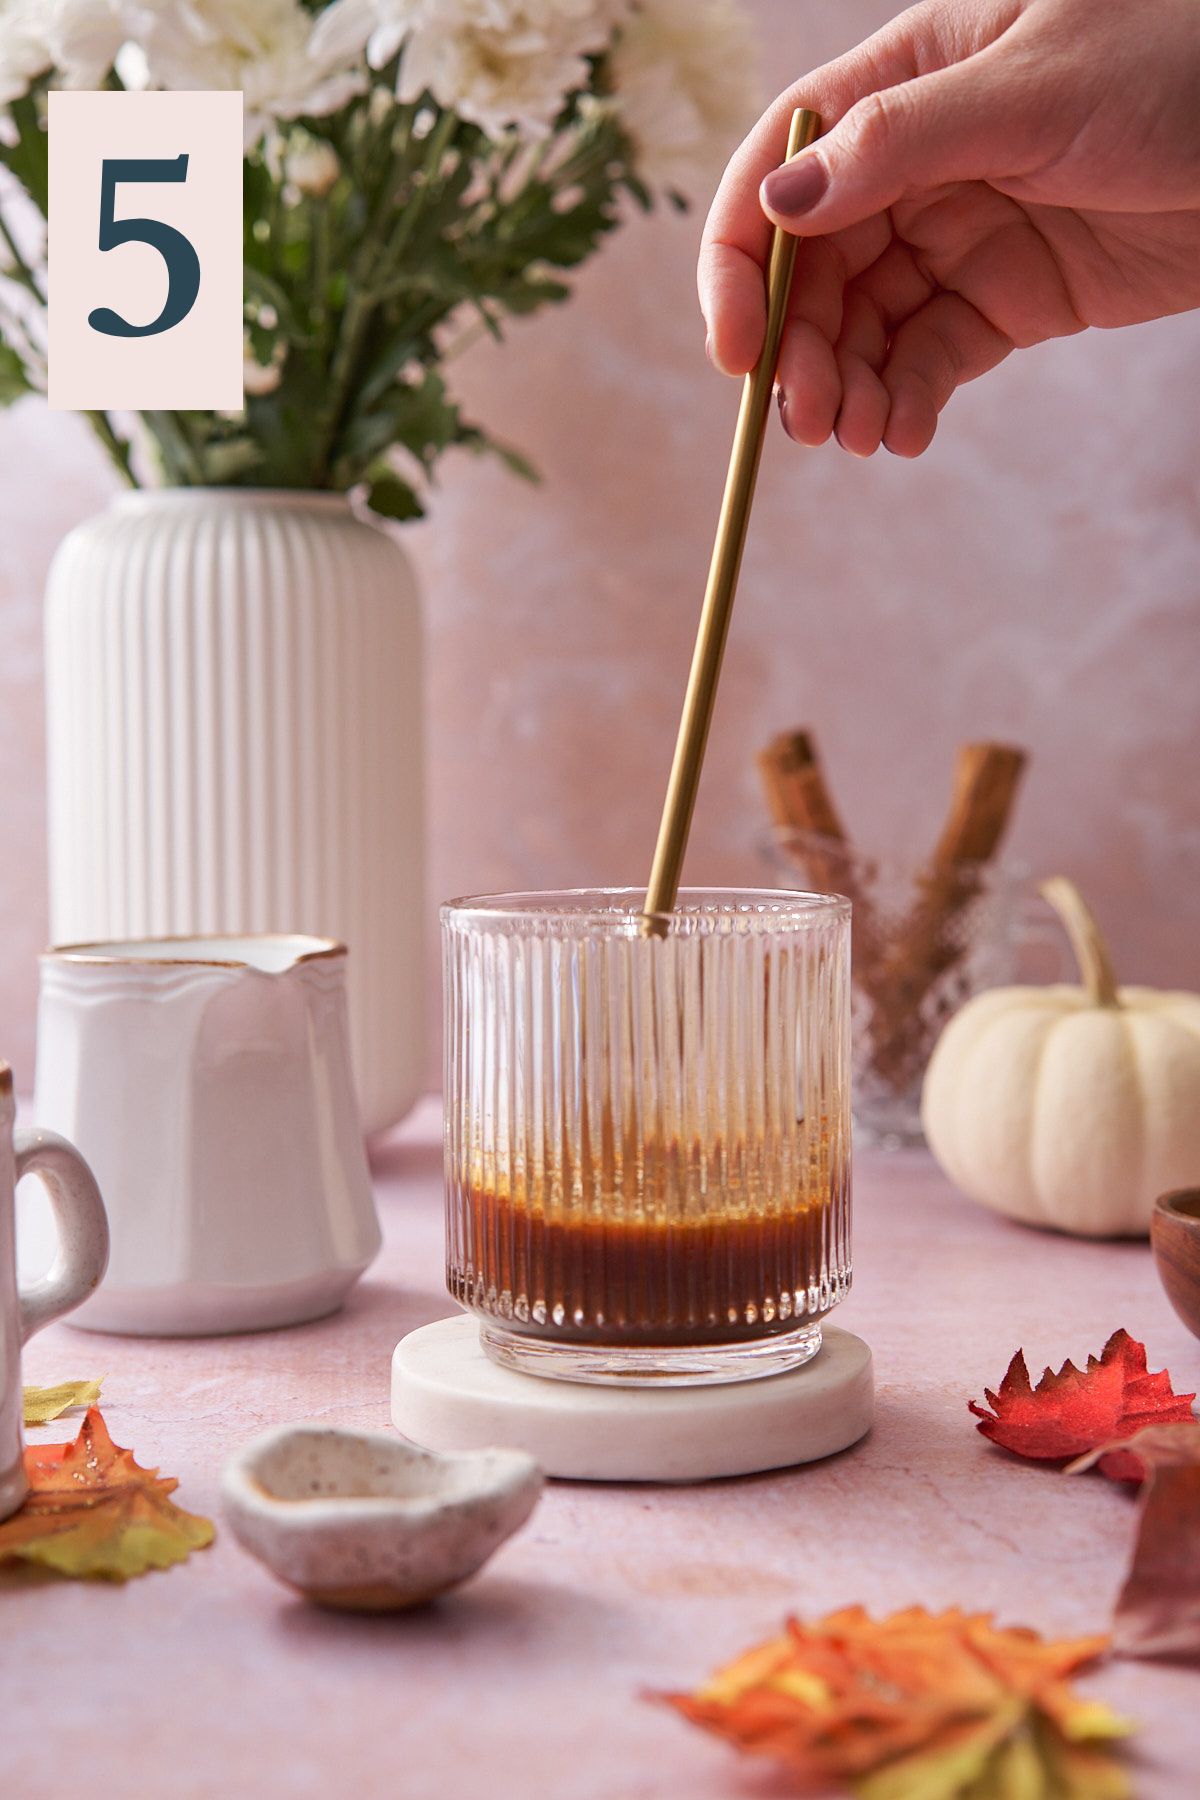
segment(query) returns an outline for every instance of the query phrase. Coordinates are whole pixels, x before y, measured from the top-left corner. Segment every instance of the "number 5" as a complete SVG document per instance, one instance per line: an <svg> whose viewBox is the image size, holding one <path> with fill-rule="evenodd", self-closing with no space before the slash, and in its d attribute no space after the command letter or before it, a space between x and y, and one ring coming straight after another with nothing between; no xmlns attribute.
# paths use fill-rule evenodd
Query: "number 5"
<svg viewBox="0 0 1200 1800"><path fill-rule="evenodd" d="M128 338L152 336L169 330L187 316L196 301L200 284L200 263L191 241L175 227L155 219L139 218L117 221L114 212L117 184L123 181L184 183L187 175L188 155L184 153L173 159L103 159L102 166L99 236L99 249L104 252L130 242L148 243L162 255L168 273L168 293L160 314L147 325L133 325L110 308L98 307L88 315L88 324L101 334Z"/></svg>

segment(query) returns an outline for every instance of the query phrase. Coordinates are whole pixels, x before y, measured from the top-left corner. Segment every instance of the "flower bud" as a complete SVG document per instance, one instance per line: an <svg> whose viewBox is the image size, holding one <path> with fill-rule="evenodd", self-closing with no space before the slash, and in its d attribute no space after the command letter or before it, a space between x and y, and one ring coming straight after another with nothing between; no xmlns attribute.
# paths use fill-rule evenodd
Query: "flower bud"
<svg viewBox="0 0 1200 1800"><path fill-rule="evenodd" d="M334 185L341 171L341 164L334 150L326 143L313 139L288 154L285 161L285 177L303 194L318 198L324 197Z"/></svg>

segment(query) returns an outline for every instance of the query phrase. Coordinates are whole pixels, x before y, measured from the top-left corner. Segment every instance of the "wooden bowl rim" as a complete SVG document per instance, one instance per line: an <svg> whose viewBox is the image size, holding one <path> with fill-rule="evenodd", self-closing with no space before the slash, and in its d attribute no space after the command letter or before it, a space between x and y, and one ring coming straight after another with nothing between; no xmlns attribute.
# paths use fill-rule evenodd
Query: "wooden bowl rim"
<svg viewBox="0 0 1200 1800"><path fill-rule="evenodd" d="M1168 1191L1157 1198L1155 1205L1155 1213L1179 1221L1200 1231L1200 1186L1191 1186Z"/></svg>

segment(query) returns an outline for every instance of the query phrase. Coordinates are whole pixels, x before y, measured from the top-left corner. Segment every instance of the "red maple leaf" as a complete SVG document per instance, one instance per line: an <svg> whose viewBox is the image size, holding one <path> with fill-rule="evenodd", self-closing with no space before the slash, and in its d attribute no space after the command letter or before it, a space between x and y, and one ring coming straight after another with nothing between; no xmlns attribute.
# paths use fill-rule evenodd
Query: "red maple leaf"
<svg viewBox="0 0 1200 1800"><path fill-rule="evenodd" d="M993 1442L1027 1459L1060 1460L1079 1456L1106 1444L1124 1440L1150 1425L1192 1422L1195 1394L1175 1395L1168 1372L1149 1373L1145 1346L1120 1329L1110 1337L1100 1357L1089 1356L1085 1370L1078 1370L1069 1359L1056 1374L1048 1367L1036 1387L1031 1384L1023 1352L1016 1352L998 1391L984 1390L991 1411L971 1400L968 1408L981 1421L976 1428ZM1140 1481L1146 1471L1136 1455L1118 1450L1106 1452L1097 1465L1111 1479Z"/></svg>

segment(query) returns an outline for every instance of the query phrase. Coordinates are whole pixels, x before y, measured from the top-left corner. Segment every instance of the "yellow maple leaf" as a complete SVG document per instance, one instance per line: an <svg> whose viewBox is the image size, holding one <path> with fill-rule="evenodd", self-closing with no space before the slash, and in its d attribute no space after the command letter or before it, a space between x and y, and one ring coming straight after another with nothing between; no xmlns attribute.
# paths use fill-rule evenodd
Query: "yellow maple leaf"
<svg viewBox="0 0 1200 1800"><path fill-rule="evenodd" d="M94 1404L100 1398L101 1384L100 1380L79 1380L61 1383L51 1387L26 1386L23 1390L24 1425L28 1427L45 1424L53 1421L72 1408Z"/></svg>
<svg viewBox="0 0 1200 1800"><path fill-rule="evenodd" d="M21 1508L0 1526L0 1562L15 1558L33 1562L70 1576L122 1580L176 1563L212 1541L215 1532L210 1520L182 1511L169 1497L179 1483L138 1465L130 1451L114 1445L99 1409L91 1406L73 1443L32 1446L25 1450L25 1471L30 1490Z"/></svg>
<svg viewBox="0 0 1200 1800"><path fill-rule="evenodd" d="M686 1717L748 1751L774 1756L788 1766L802 1789L847 1788L862 1800L1088 1800L1124 1800L1131 1790L1125 1773L1109 1744L1133 1728L1100 1703L1082 1700L1068 1678L1107 1647L1104 1637L1054 1643L1024 1628L998 1629L989 1617L951 1609L935 1616L916 1606L876 1622L860 1607L840 1610L811 1625L789 1619L784 1637L756 1647L723 1669L693 1695L662 1695Z"/></svg>

